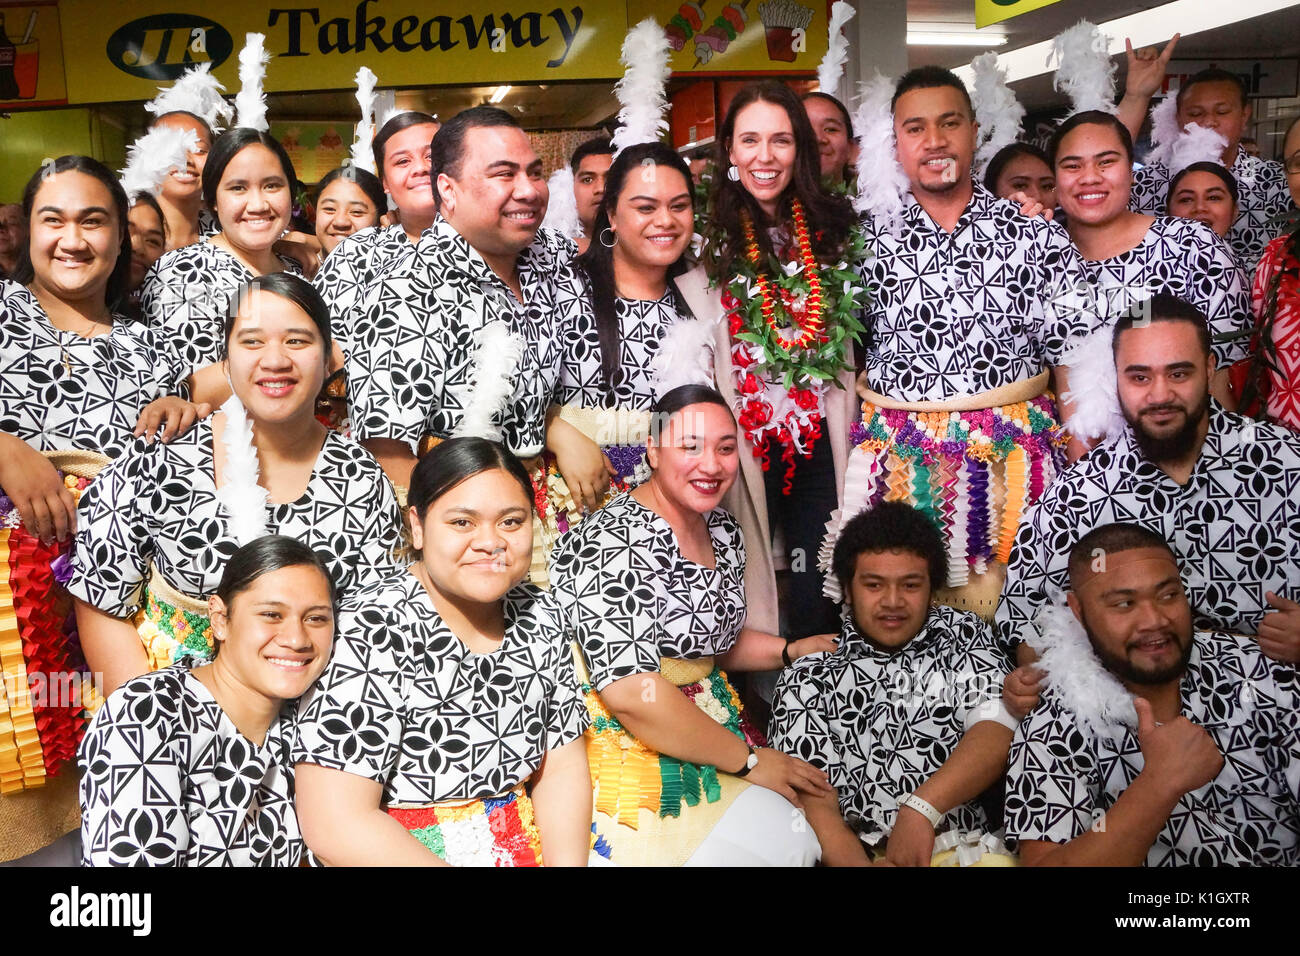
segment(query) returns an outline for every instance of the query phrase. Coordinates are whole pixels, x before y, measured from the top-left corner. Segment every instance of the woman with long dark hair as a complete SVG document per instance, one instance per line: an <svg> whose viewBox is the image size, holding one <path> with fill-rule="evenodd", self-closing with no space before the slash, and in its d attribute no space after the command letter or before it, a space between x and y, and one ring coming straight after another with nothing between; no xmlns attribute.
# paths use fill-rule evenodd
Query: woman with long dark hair
<svg viewBox="0 0 1300 956"><path fill-rule="evenodd" d="M790 570L788 636L795 638L838 630L839 610L823 593L817 557L827 520L839 505L848 453L848 433L858 408L854 390L854 344L862 330L855 316L865 303L856 263L864 256L863 241L848 200L825 189L820 180L817 143L798 97L780 82L764 81L744 87L733 99L719 132L715 175L701 227L704 238L703 265L680 279L678 285L696 317L713 325L714 381L737 415L742 432L741 476L726 504L744 528L749 558L745 578L752 622L763 631L779 633L773 537L781 533Z"/></svg>
<svg viewBox="0 0 1300 956"><path fill-rule="evenodd" d="M672 280L683 272L693 229L693 204L690 174L683 160L669 146L657 142L634 145L622 151L608 171L604 196L596 216L592 241L585 252L562 267L555 281L557 324L563 358L558 389L558 406L551 413L580 432L550 470L550 509L544 514L546 544L613 494L634 486L646 477L643 448L654 398L652 369L666 330L690 315Z"/></svg>
<svg viewBox="0 0 1300 956"><path fill-rule="evenodd" d="M573 659L558 607L549 594L525 582L532 558L532 484L521 463L498 443L463 436L442 442L421 459L410 476L409 501L415 561L356 593L342 608L336 652L326 673L304 703L296 761L298 814L308 846L328 865L586 865L591 837L591 785L582 737L589 720L575 682Z"/></svg>
<svg viewBox="0 0 1300 956"><path fill-rule="evenodd" d="M273 247L289 224L295 175L289 157L277 140L266 133L244 127L231 129L218 137L202 169L203 199L220 224L220 233L165 254L146 275L141 291L141 307L148 325L156 331L173 363L189 375L218 362L227 304L239 288L256 277L282 271L301 272L295 260L277 255Z"/></svg>
<svg viewBox="0 0 1300 956"><path fill-rule="evenodd" d="M379 179L365 169L350 165L333 169L321 179L317 187L315 207L315 235L321 247L321 256L328 257L343 239L378 226L386 208L386 194Z"/></svg>
<svg viewBox="0 0 1300 956"><path fill-rule="evenodd" d="M234 392L220 410L168 444L136 443L87 490L80 504L77 544L70 590L75 599L82 644L93 671L102 674L108 692L133 677L190 655L207 660L215 645L205 601L215 589L226 561L242 543L269 531L300 538L323 557L342 596L395 566L394 552L401 542L401 521L393 491L373 457L353 441L325 428L314 416L315 401L325 377L331 342L328 310L316 291L300 276L276 272L251 281L240 290L223 325L221 370Z"/></svg>
<svg viewBox="0 0 1300 956"><path fill-rule="evenodd" d="M231 556L207 605L216 641L211 662L187 657L163 669L133 678L111 695L95 716L80 750L82 862L89 866L299 866L305 853L294 808L291 750L295 737L296 702L326 667L333 639L335 592L328 570L313 549L293 538L269 534L244 545Z"/></svg>
<svg viewBox="0 0 1300 956"><path fill-rule="evenodd" d="M645 453L653 473L642 485L620 494L559 541L551 570L552 589L564 606L569 632L582 651L587 709L596 717L588 738L588 758L596 785L597 834L612 847L612 862L622 865L810 865L817 856L817 841L788 827L801 793L829 793L822 772L765 746L763 735L752 725L724 671L775 670L806 654L835 649L829 637L811 637L790 644L754 625L747 609L745 544L738 522L719 505L736 479L744 450L729 406L717 391L697 384L671 389L655 404Z"/></svg>

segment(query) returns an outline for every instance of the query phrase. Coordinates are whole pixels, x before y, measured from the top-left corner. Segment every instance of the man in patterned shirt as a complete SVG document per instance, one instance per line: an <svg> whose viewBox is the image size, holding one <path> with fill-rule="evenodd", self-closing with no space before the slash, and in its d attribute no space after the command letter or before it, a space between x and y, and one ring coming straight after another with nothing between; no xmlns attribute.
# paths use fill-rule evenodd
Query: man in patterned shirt
<svg viewBox="0 0 1300 956"><path fill-rule="evenodd" d="M1177 90L1177 125L1181 129L1190 123L1219 132L1228 141L1220 160L1237 182L1239 192L1238 215L1226 237L1248 275L1253 272L1265 246L1281 230L1271 224L1293 207L1285 173L1280 163L1251 156L1239 146L1252 112L1244 83L1237 74L1215 67L1197 72ZM1134 172L1130 206L1134 211L1158 216L1166 214L1167 195L1171 177L1169 169L1163 163L1153 162ZM1134 91L1126 91L1126 101L1134 98Z"/></svg>
<svg viewBox="0 0 1300 956"><path fill-rule="evenodd" d="M1007 461L1019 481L1010 498L1030 501L1063 463L1060 450L1065 440L1054 400L1048 392L1049 371L1058 375L1067 342L1091 332L1097 320L1071 291L1087 286L1082 263L1063 228L1041 218L1022 215L1015 204L995 197L970 175L977 130L968 93L959 78L936 66L909 71L896 86L892 104L897 160L910 185L897 234L877 216L866 223L868 246L876 255L864 272L871 293L866 364L859 391L866 403L845 479L845 514L852 515L883 495L914 501L944 528L951 586L978 580L982 586L945 599L991 616L1019 505L1004 514Z"/></svg>
<svg viewBox="0 0 1300 956"><path fill-rule="evenodd" d="M1069 612L1053 608L1042 647L1055 664L1041 705L1014 731L1006 793L1007 836L1018 843L1021 862L1028 865L1296 865L1300 860L1300 706L1294 667L1268 661L1252 643L1222 632L1196 631L1173 552L1160 536L1133 524L1110 524L1086 534L1069 553Z"/></svg>
<svg viewBox="0 0 1300 956"><path fill-rule="evenodd" d="M838 793L821 798L804 797L804 810L822 846L822 861L828 865L866 865L868 848L885 846L887 860L900 865L930 865L936 846L936 832L986 830L989 824L978 797L1002 775L1014 722L999 700L999 686L1007 668L987 625L974 615L930 602L932 590L946 579L946 555L936 527L920 512L900 502L887 502L849 522L836 545L833 567L849 606L836 653L802 656L779 680L773 699L772 746L823 769Z"/></svg>
<svg viewBox="0 0 1300 956"><path fill-rule="evenodd" d="M1067 556L1082 533L1114 521L1130 521L1158 533L1177 554L1197 626L1253 635L1267 657L1292 662L1300 660L1300 509L1300 436L1281 426L1255 422L1226 411L1210 398L1208 385L1214 366L1205 316L1188 303L1163 293L1151 300L1149 321L1126 315L1117 322L1113 338L1120 404L1129 428L1067 469L1027 514L1017 533L996 623L1001 641L1012 647L1022 640L1042 604L1066 587ZM1017 651L1023 663L1029 659L1025 649Z"/></svg>
<svg viewBox="0 0 1300 956"><path fill-rule="evenodd" d="M572 252L572 243L538 230L549 200L541 163L519 124L505 110L475 106L441 126L432 143L432 174L439 215L410 252L367 290L356 310L358 318L347 362L355 435L376 456L396 486L405 486L426 438L449 438L469 416L477 430L494 425L511 451L524 459L540 455L545 441L547 412L558 377L559 358L551 321L555 303L550 277ZM511 337L493 348L481 348L485 330L493 327ZM503 396L488 395L501 380L510 383Z"/></svg>

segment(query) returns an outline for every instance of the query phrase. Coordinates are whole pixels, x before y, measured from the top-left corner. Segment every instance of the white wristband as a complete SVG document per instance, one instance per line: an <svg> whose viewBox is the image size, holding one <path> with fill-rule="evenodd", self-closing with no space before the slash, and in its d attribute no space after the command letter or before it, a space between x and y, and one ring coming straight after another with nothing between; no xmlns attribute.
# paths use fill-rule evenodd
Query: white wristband
<svg viewBox="0 0 1300 956"><path fill-rule="evenodd" d="M935 807L915 794L910 794L900 802L900 807L908 807L922 814L930 823L932 827L938 827L943 815Z"/></svg>
<svg viewBox="0 0 1300 956"><path fill-rule="evenodd" d="M1006 706L1001 697L989 699L968 711L964 719L964 731L968 733L975 724L985 721L993 721L1005 727L1014 732L1019 724Z"/></svg>

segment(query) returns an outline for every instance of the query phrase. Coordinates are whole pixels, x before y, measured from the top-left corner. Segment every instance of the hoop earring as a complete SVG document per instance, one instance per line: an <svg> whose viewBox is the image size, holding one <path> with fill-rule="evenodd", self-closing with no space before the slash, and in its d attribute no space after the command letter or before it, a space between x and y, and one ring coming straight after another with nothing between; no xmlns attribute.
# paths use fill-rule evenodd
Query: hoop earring
<svg viewBox="0 0 1300 956"><path fill-rule="evenodd" d="M739 181L740 175L738 167L733 164L729 166L727 173L728 179L734 182Z"/></svg>
<svg viewBox="0 0 1300 956"><path fill-rule="evenodd" d="M617 243L617 238L610 227L606 226L598 235L598 240L605 248L610 249L614 248ZM611 239L607 242L605 239L605 233L610 233Z"/></svg>

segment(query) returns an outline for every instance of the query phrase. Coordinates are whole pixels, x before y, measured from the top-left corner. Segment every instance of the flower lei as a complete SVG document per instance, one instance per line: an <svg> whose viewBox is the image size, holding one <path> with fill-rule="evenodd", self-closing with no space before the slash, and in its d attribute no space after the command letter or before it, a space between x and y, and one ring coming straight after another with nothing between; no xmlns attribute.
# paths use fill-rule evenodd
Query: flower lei
<svg viewBox="0 0 1300 956"><path fill-rule="evenodd" d="M722 301L728 320L738 421L764 470L769 469L767 442L774 436L782 446L781 456L786 465L783 493L790 494L796 453L809 458L815 441L821 437L825 390L845 368L850 368L849 343L865 331L853 313L862 306L865 293L857 266L865 257L865 239L857 229L851 234L842 263L825 267L816 261L803 208L796 198L790 203L797 261L764 270L752 220L744 217L745 255L737 264L737 274L723 291Z"/></svg>

